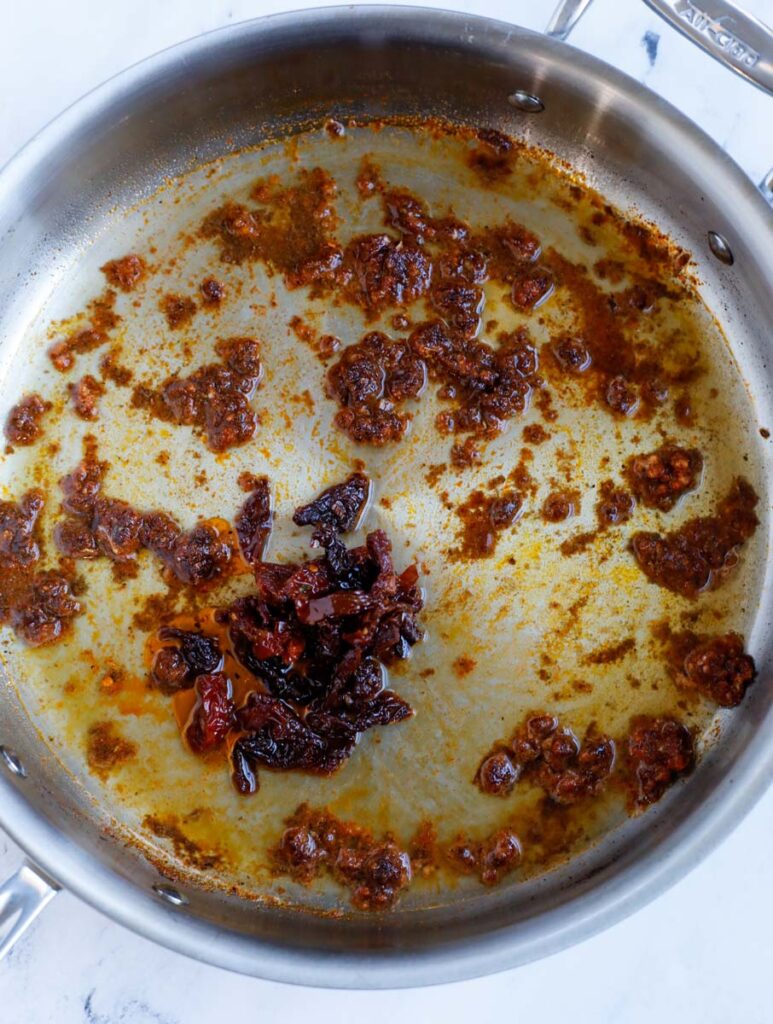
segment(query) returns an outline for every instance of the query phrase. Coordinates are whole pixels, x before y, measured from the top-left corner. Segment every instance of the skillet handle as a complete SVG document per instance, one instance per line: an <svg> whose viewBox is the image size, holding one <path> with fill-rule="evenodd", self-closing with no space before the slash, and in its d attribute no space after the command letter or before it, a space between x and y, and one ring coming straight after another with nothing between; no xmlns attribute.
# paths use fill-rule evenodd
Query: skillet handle
<svg viewBox="0 0 773 1024"><path fill-rule="evenodd" d="M684 35L725 66L769 94L773 95L773 31L761 21L738 8L731 0L673 0L645 0L648 6Z"/></svg>
<svg viewBox="0 0 773 1024"><path fill-rule="evenodd" d="M725 66L764 91L773 95L773 30L761 21L741 10L730 0L643 0L649 7L680 32ZM560 0L546 29L546 35L565 41L593 0Z"/></svg>
<svg viewBox="0 0 773 1024"><path fill-rule="evenodd" d="M567 40L571 32L579 21L592 0L562 0L556 8L546 29L546 34L551 37L563 41Z"/></svg>
<svg viewBox="0 0 773 1024"><path fill-rule="evenodd" d="M4 958L16 942L59 890L59 886L26 861L20 867L15 874L5 881L0 888L0 961Z"/></svg>
<svg viewBox="0 0 773 1024"><path fill-rule="evenodd" d="M643 0L648 6L709 54L752 84L773 95L773 29L737 8L730 0L698 0L700 8L691 0ZM548 36L565 42L593 0L559 0L546 30ZM763 197L773 208L773 168L758 186Z"/></svg>

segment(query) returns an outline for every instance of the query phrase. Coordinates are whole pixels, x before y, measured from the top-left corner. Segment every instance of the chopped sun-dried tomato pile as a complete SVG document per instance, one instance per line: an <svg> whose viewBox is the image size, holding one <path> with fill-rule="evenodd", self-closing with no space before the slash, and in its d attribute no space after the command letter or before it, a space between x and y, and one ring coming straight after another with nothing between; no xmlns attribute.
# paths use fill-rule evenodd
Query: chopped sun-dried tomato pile
<svg viewBox="0 0 773 1024"><path fill-rule="evenodd" d="M233 782L240 793L252 793L258 788L258 768L332 773L351 755L360 734L373 726L397 723L413 714L410 704L384 685L383 666L405 657L423 634L415 619L423 604L415 565L397 573L393 567L390 538L380 529L368 534L364 545L348 549L338 534L352 528L368 499L369 481L359 473L295 511L295 523L315 526L311 543L324 549L324 555L306 562L277 564L252 559L257 591L216 614L226 629L227 641L166 629L158 634L166 644L157 652L152 671L156 685L168 694L195 686L197 701L185 730L189 745L199 753L220 745L232 733L231 757ZM217 643L227 643L233 656L256 682L237 707ZM265 481L260 481L261 507L269 508ZM263 538L269 522L264 517L261 528Z"/></svg>

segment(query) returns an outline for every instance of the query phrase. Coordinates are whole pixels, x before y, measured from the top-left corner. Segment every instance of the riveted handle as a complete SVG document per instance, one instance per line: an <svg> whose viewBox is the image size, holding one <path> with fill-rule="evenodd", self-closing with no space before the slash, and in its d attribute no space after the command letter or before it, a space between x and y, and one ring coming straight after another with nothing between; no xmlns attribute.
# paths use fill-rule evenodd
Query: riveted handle
<svg viewBox="0 0 773 1024"><path fill-rule="evenodd" d="M773 95L773 30L756 18L744 12L728 0L645 0L648 6L714 58L736 73L761 89Z"/></svg>
<svg viewBox="0 0 773 1024"><path fill-rule="evenodd" d="M729 0L643 0L648 6L676 29L717 60L752 84L773 95L773 30L758 19L746 13ZM546 29L546 35L565 41L593 0L560 0Z"/></svg>
<svg viewBox="0 0 773 1024"><path fill-rule="evenodd" d="M19 938L59 890L58 885L29 863L23 863L16 873L0 886L0 960L8 953Z"/></svg>
<svg viewBox="0 0 773 1024"><path fill-rule="evenodd" d="M546 34L550 37L565 41L580 19L592 0L562 0L556 8L546 29Z"/></svg>

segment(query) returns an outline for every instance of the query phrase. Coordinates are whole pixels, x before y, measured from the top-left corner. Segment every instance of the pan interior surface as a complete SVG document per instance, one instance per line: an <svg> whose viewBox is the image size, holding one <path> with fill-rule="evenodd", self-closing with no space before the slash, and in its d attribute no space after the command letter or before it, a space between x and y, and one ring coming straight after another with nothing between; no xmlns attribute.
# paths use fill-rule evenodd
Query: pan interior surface
<svg viewBox="0 0 773 1024"><path fill-rule="evenodd" d="M397 336L390 308L380 320L287 286L261 264L221 265L216 244L198 236L203 219L226 200L248 202L257 180L291 183L319 166L337 183L338 238L385 230L382 203L361 197L354 182L364 157L376 164L385 182L423 198L436 218L452 214L477 227L516 220L571 262L590 265L622 254L616 227L583 233L597 209L575 191L578 178L537 149L520 151L510 176L485 182L470 164L471 133L419 130L415 124L348 125L348 116L379 112L379 88L394 77L397 105L410 103L406 52L417 43L358 37L344 45L362 90L339 91L330 57L339 30L327 20L316 60L320 109L347 125L341 138L317 126L281 140L301 125L289 84L274 76L271 100L287 117L256 116L256 94L276 55L263 72L244 42L232 37L229 70L217 66L216 45L196 65L180 104L191 113L207 97L198 128L157 104L172 82L156 78L155 118L128 120L118 145L83 144L94 215L87 219L68 167L36 196L47 235L32 221L16 227L41 271L7 301L1 409L33 390L54 403L43 441L2 457L0 483L6 501L37 485L49 495L44 521L48 551L58 510L58 481L81 457L83 434L92 433L110 466L105 489L138 508L171 510L185 528L215 516L231 520L244 498L236 479L243 470L268 476L274 488L275 526L267 558L294 561L309 552L307 532L292 526L291 511L362 463L375 488L360 534L381 527L391 536L398 570L415 561L423 570L425 638L389 682L417 711L409 722L368 733L339 772L327 778L263 772L260 792L245 800L231 789L223 759L197 759L182 746L169 699L144 687L146 629L136 621L150 595L164 591L157 566L143 557L136 577L118 582L106 559L85 564L84 612L66 643L30 652L5 632L1 643L8 684L0 740L12 729L21 758L36 765L34 803L78 843L94 828L108 832L103 862L147 890L159 871L185 889L191 917L292 951L323 943L331 950L437 949L442 926L449 944L489 932L495 922L518 923L526 939L537 921L592 890L594 878L673 838L740 758L764 713L765 672L741 709L727 716L679 691L666 672L651 624L666 619L704 633L738 631L762 666L767 638L767 457L761 437L769 395L761 376L751 313L762 295L753 275L729 270L724 283L714 268L698 266L705 303L664 300L650 316L642 336L672 354L694 352L704 368L690 395L700 415L677 436L656 419L618 418L563 391L549 439L530 446L522 430L541 419L534 404L484 447L483 465L460 471L448 466L452 438L437 433L434 417L442 407L432 383L414 405L406 439L377 449L353 443L332 423L337 408L323 390L328 367L289 324L299 316L316 337L335 335L346 347L371 329ZM539 792L525 789L505 801L481 795L471 781L483 754L533 710L549 710L581 735L594 722L614 736L625 734L634 702L636 713L676 713L697 732L701 761L695 774L643 817L629 821L619 795L569 813L553 843ZM107 387L94 425L73 418L65 383L98 369L102 351L84 356L66 380L52 368L47 350L105 285L100 266L129 252L146 253L153 272L136 293L117 297L121 323L110 341L136 382L158 382L211 361L216 338L248 335L260 339L264 376L253 402L261 423L251 443L216 456L191 429L150 420L130 403L131 388ZM411 887L387 920L351 914L345 891L326 878L310 888L276 875L270 854L290 813L304 801L407 843L423 820L431 818L443 843L462 832L480 838L506 823L524 838L524 864L494 891L443 870ZM704 225L690 209L674 220L652 182L621 178L609 169L642 144L633 127L613 144L607 171L593 175L587 150L557 114L540 125L487 96L477 77L466 105L450 88L465 49L438 38L426 61L436 83L415 116L440 111L476 128L496 128L556 153L630 216L647 215L694 254ZM739 473L758 491L760 526L724 585L692 602L644 581L626 545L632 529L665 530L691 516L711 514ZM635 523L600 534L586 552L563 557L560 543L595 526L595 506L602 481L619 478L626 457L656 448L669 438L700 449L704 462L701 485L667 513L638 508ZM470 492L515 471L524 453L535 488L519 521L484 560L454 560L461 526L456 509ZM586 139L601 116L564 68L549 76L550 45L525 36L509 46L508 80L542 74L545 93L582 116ZM525 324L540 348L573 326L558 293L528 316L516 312L502 290L486 289L486 317L507 333ZM225 281L228 298L216 314L201 307L183 330L171 330L160 308L167 293L198 296L201 281L212 274ZM113 772L88 771L88 727L111 720L138 753ZM538 510L551 489L580 491L578 514L562 524L545 524ZM310 919L305 937L293 933L293 907L344 917ZM150 171L121 162L146 132ZM177 132L175 176L162 184L166 147ZM503 74L495 55L501 38L491 29L490 90ZM238 577L212 603L251 589ZM598 654L626 642L628 655L606 663ZM608 92L604 117L615 120L615 105ZM312 69L304 107L313 110ZM236 967L253 970L245 950ZM113 208L100 193L109 181Z"/></svg>

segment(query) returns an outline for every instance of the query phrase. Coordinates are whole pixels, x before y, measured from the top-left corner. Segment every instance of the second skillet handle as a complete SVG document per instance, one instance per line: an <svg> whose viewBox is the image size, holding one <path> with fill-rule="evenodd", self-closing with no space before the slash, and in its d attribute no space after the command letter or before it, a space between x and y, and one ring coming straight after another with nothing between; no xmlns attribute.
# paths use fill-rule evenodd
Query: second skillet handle
<svg viewBox="0 0 773 1024"><path fill-rule="evenodd" d="M769 94L773 94L773 30L756 18L742 11L730 0L676 0L643 0L648 6L707 53L745 79ZM556 9L547 28L548 35L565 41L592 0L561 0Z"/></svg>
<svg viewBox="0 0 773 1024"><path fill-rule="evenodd" d="M683 34L720 62L766 92L773 94L773 31L761 21L741 10L728 0L698 0L697 4L689 0L645 0L646 4Z"/></svg>
<svg viewBox="0 0 773 1024"><path fill-rule="evenodd" d="M757 19L741 11L729 0L700 0L701 9L690 0L644 0L651 8L717 60L763 90L773 95L773 30ZM560 0L545 31L547 35L562 41L566 40L590 4L593 0ZM773 168L757 187L768 204L773 208Z"/></svg>
<svg viewBox="0 0 773 1024"><path fill-rule="evenodd" d="M37 916L58 891L58 886L41 872L28 863L24 863L13 876L0 886L0 960L4 957Z"/></svg>

